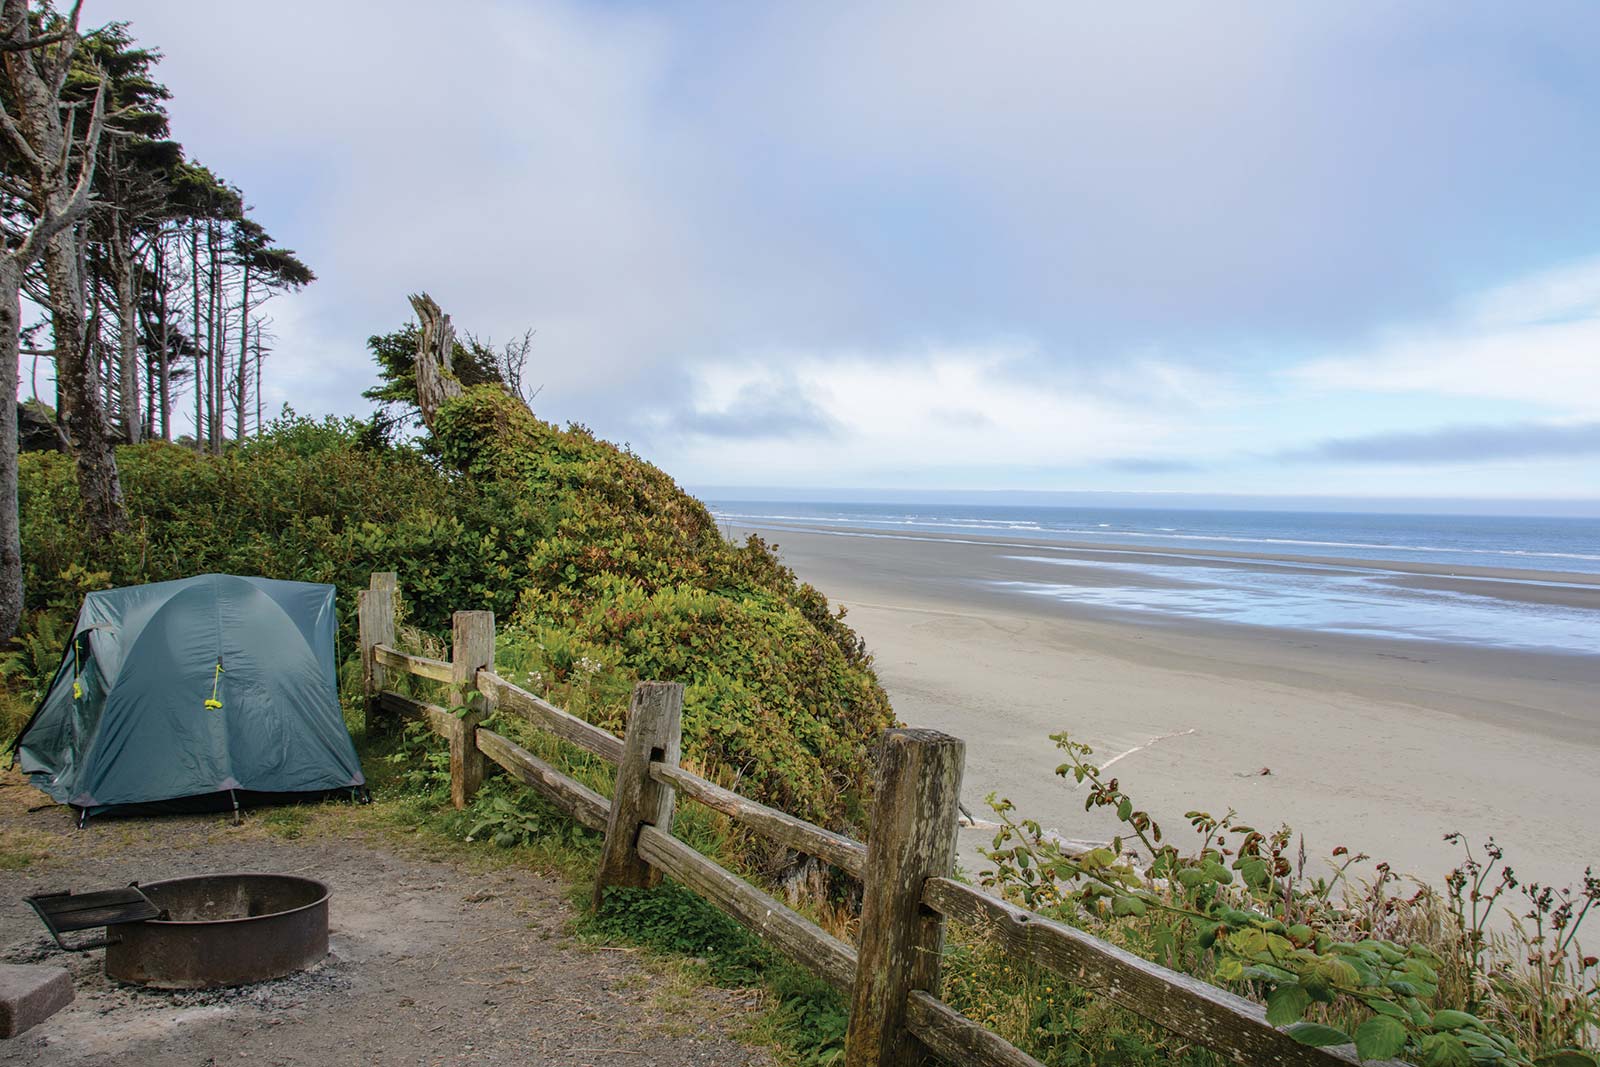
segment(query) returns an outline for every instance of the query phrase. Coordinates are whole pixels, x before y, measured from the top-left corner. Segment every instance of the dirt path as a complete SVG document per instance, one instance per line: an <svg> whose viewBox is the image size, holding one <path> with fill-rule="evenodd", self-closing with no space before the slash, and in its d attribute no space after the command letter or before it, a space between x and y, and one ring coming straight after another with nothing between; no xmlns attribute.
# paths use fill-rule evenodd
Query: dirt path
<svg viewBox="0 0 1600 1067"><path fill-rule="evenodd" d="M559 881L516 868L469 873L351 820L344 826L335 808L313 814L311 831L296 840L274 835L257 816L238 829L216 816L105 822L77 832L62 809L27 812L41 797L9 775L0 787L0 867L0 885L0 962L48 961L74 970L78 1000L59 1015L11 1042L0 1042L0 1063L68 1067L160 1067L517 1064L588 1065L767 1064L768 1056L729 1037L755 998L713 989L684 988L628 950L591 947L566 936L573 914ZM67 954L57 949L21 897L40 891L84 890L229 869L307 874L333 887L331 954L323 965L302 974L244 989L173 994L116 985L101 975L102 952Z"/></svg>

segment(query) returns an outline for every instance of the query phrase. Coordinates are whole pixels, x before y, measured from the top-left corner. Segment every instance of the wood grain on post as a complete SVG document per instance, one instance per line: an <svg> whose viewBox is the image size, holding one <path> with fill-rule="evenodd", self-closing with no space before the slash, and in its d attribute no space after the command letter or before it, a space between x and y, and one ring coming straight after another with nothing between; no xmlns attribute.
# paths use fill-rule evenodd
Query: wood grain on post
<svg viewBox="0 0 1600 1067"><path fill-rule="evenodd" d="M638 852L638 838L642 826L654 826L663 833L670 833L674 799L674 789L650 777L650 764L655 761L676 767L680 760L683 687L678 683L642 682L635 687L607 827L605 844L596 878L593 902L597 911L601 906L607 886L648 887L656 874Z"/></svg>
<svg viewBox="0 0 1600 1067"><path fill-rule="evenodd" d="M452 623L452 674L450 688L450 702L453 709L461 709L470 696L478 695L477 674L480 669L494 670L494 614L488 611L459 611L454 613ZM491 696L485 694L464 710L457 710L457 725L450 738L451 795L453 805L459 809L465 808L482 784L486 763L476 741L477 726L492 712Z"/></svg>
<svg viewBox="0 0 1600 1067"><path fill-rule="evenodd" d="M396 639L395 598L396 586L393 572L372 574L372 587L358 593L358 621L365 702L364 710L364 726L370 731L373 725L374 712L377 708L377 694L388 686L388 670L378 662L374 650L377 645L392 645Z"/></svg>
<svg viewBox="0 0 1600 1067"><path fill-rule="evenodd" d="M882 734L865 870L857 971L851 997L850 1023L846 1041L845 1067L916 1067L925 1051L906 1027L907 998L912 989L937 994L944 918L921 903L926 880L953 874L965 742L941 732L927 729L895 729Z"/></svg>

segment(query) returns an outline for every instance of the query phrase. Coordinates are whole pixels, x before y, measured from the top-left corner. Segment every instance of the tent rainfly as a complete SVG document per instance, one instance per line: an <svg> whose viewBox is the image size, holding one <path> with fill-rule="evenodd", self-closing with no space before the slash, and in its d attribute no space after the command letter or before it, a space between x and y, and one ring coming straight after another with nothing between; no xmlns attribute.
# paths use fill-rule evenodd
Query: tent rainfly
<svg viewBox="0 0 1600 1067"><path fill-rule="evenodd" d="M334 586L210 574L174 581L89 593L83 602L70 643L48 691L15 744L16 759L40 790L88 815L168 810L225 810L249 804L287 802L344 790L364 794L364 778L338 701Z"/></svg>

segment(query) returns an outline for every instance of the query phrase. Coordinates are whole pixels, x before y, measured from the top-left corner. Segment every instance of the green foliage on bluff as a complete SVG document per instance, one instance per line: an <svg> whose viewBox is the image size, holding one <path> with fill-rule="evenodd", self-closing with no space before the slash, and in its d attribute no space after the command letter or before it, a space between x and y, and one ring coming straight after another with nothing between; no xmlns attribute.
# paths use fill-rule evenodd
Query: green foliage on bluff
<svg viewBox="0 0 1600 1067"><path fill-rule="evenodd" d="M580 679L591 699L576 710L615 730L621 726L630 685L643 677L685 683L685 755L712 775L740 776L742 790L805 817L840 826L856 820L869 740L892 719L861 642L815 589L799 583L759 538L737 547L724 541L706 509L657 468L577 427L564 430L538 419L498 387L481 385L445 406L433 431L442 466L412 447L376 447L365 422L285 418L265 434L217 458L158 443L122 448L119 458L131 529L97 545L81 533L74 469L66 458L44 452L23 457L20 490L29 607L72 610L85 590L219 571L334 583L340 587L345 651L353 652L354 593L374 570L398 570L410 622L427 632L446 633L453 609L494 609L509 656L536 688L561 689Z"/></svg>

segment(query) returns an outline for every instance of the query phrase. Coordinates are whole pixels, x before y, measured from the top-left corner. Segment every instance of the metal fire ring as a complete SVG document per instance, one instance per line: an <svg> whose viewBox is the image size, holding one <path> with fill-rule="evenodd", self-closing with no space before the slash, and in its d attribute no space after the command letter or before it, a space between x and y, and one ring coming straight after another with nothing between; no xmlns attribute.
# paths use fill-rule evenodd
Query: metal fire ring
<svg viewBox="0 0 1600 1067"><path fill-rule="evenodd" d="M315 965L327 955L330 889L315 879L286 875L235 873L182 878L140 885L140 889L163 913L156 919L108 926L105 974L120 981L167 989L194 989L242 985L276 978Z"/></svg>

